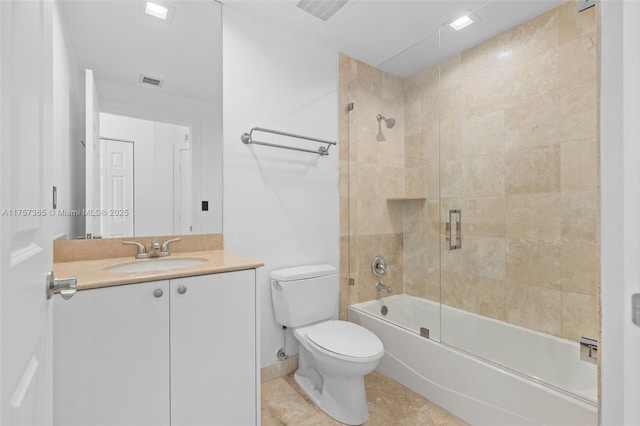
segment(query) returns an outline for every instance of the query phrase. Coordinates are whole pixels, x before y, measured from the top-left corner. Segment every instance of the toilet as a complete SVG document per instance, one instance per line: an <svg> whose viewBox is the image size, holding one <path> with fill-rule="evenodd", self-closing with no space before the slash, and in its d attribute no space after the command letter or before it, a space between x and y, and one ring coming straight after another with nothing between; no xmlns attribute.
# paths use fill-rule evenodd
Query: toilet
<svg viewBox="0 0 640 426"><path fill-rule="evenodd" d="M299 367L293 377L310 399L321 409L336 420L349 425L365 424L369 416L363 377L375 369L384 353L382 342L375 334L357 324L336 320L339 300L339 278L335 267L328 265L309 265L272 271L270 276L272 299L276 320L279 324L290 328L298 342Z"/></svg>

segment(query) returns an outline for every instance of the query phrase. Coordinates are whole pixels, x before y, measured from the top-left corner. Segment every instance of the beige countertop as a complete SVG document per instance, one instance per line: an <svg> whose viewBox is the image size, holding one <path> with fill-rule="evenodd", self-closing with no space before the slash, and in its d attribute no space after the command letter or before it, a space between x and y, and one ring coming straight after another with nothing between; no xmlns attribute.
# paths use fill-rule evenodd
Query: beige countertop
<svg viewBox="0 0 640 426"><path fill-rule="evenodd" d="M174 253L168 257L145 259L136 259L132 256L110 258L95 260L87 260L63 262L54 264L54 273L57 278L66 278L73 277L77 278L77 290L83 290L104 287L193 276L258 268L265 265L261 262L243 257L224 250L209 250L205 251ZM193 266L162 270L156 270L140 272L115 272L105 271L105 268L130 263L152 262L169 259L203 259L203 262Z"/></svg>

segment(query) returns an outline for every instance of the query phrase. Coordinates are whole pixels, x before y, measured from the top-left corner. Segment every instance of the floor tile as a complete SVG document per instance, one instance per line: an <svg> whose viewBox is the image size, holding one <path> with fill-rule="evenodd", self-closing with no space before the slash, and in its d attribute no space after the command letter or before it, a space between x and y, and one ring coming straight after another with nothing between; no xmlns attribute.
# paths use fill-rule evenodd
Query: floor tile
<svg viewBox="0 0 640 426"><path fill-rule="evenodd" d="M279 378L262 384L261 413L262 425L270 426L299 425L318 414L316 408L308 402L282 378Z"/></svg>
<svg viewBox="0 0 640 426"><path fill-rule="evenodd" d="M437 426L460 425L467 424L455 416L405 387L399 383L377 372L373 372L365 377L365 382L370 416L366 426L384 426L395 425L402 426L433 425ZM317 407L304 393L294 380L294 376L290 375L262 384L262 424L266 426L284 425L299 426L340 426L343 424L333 419Z"/></svg>

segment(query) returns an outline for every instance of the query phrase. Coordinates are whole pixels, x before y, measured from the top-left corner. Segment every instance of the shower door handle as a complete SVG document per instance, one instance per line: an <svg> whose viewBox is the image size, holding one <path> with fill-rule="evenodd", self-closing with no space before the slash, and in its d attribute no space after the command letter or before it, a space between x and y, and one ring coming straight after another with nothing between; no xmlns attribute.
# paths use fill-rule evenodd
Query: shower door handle
<svg viewBox="0 0 640 426"><path fill-rule="evenodd" d="M447 250L455 250L461 248L461 210L456 209L452 210L450 209L447 214L446 229L446 234ZM453 225L455 219L455 240L453 233Z"/></svg>

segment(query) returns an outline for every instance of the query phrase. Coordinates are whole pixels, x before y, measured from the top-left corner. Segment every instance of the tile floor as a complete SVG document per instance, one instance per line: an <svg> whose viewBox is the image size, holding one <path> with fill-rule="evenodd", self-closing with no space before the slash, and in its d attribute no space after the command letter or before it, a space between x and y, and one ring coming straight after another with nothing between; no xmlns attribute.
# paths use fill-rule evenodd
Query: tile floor
<svg viewBox="0 0 640 426"><path fill-rule="evenodd" d="M396 425L400 426L455 425L467 424L448 412L393 380L373 371L365 380L370 416L366 424L370 426L383 426ZM262 383L262 426L282 426L286 425L295 426L339 426L343 424L334 420L319 409L306 397L291 375Z"/></svg>

